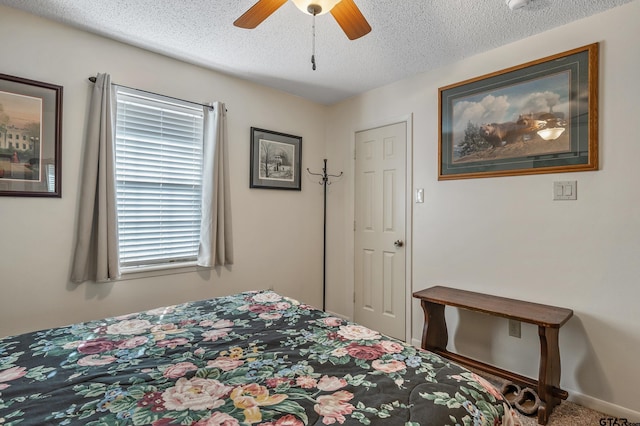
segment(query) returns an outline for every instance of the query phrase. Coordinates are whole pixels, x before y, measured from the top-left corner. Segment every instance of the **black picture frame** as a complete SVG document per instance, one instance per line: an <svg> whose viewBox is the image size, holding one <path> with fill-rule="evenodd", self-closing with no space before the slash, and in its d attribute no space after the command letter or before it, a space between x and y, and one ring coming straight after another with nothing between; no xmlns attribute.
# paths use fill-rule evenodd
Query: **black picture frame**
<svg viewBox="0 0 640 426"><path fill-rule="evenodd" d="M258 128L251 126L250 157L250 188L278 189L289 190L301 190L301 179L302 137Z"/></svg>
<svg viewBox="0 0 640 426"><path fill-rule="evenodd" d="M61 198L61 143L62 121L62 102L63 90L62 86L27 79L10 75L0 74L0 196L53 197Z"/></svg>
<svg viewBox="0 0 640 426"><path fill-rule="evenodd" d="M598 42L575 49L448 86L439 89L439 180L598 170Z"/></svg>

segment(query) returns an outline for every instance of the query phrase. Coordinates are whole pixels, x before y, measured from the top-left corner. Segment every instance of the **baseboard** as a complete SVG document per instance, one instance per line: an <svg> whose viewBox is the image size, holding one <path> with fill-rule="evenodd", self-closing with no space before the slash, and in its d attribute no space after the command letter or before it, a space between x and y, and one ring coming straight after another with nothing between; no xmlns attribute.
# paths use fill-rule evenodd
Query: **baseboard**
<svg viewBox="0 0 640 426"><path fill-rule="evenodd" d="M352 320L348 317L331 311L326 310L325 312L330 315L340 318L346 321L350 321Z"/></svg>
<svg viewBox="0 0 640 426"><path fill-rule="evenodd" d="M574 390L567 389L569 396L567 400L582 406L605 414L605 417L610 416L619 419L626 419L628 423L633 423L640 422L640 412L625 408L615 404L605 401L586 395ZM412 338L411 344L416 347L421 347L421 339Z"/></svg>
<svg viewBox="0 0 640 426"><path fill-rule="evenodd" d="M640 412L625 408L615 404L605 401L586 395L585 395L573 390L568 390L569 394L568 400L574 403L599 412L604 413L608 416L614 417L618 419L625 419L630 423L640 422Z"/></svg>

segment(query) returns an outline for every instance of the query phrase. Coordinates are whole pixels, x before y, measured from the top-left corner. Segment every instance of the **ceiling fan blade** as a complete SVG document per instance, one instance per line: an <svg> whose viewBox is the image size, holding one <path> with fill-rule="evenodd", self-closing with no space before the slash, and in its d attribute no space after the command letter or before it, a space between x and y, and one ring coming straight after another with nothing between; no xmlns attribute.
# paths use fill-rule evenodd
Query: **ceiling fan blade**
<svg viewBox="0 0 640 426"><path fill-rule="evenodd" d="M354 40L367 34L371 31L371 27L356 5L353 0L341 0L330 12L350 40Z"/></svg>
<svg viewBox="0 0 640 426"><path fill-rule="evenodd" d="M241 28L252 29L256 27L284 4L288 0L257 0L259 1L255 4L234 22L234 25Z"/></svg>

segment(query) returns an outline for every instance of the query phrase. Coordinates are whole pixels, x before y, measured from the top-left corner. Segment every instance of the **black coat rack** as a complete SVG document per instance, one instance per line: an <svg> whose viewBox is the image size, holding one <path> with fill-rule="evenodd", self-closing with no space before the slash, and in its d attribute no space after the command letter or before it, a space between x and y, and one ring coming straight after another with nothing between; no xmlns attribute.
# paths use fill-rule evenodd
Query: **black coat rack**
<svg viewBox="0 0 640 426"><path fill-rule="evenodd" d="M324 194L323 207L323 295L322 308L324 312L326 309L326 236L327 214L327 186L332 184L331 183L328 178L337 178L343 176L343 171L336 175L328 174L327 171L327 159L324 159L324 165L322 169L322 173L313 173L307 167L307 172L311 175L322 177L318 184L323 185Z"/></svg>

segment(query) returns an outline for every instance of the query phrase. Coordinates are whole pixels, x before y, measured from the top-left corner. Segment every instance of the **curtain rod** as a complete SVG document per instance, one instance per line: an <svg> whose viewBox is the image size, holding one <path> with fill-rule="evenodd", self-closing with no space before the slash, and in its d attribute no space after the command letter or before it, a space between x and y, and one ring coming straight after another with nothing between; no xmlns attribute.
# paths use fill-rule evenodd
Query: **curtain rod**
<svg viewBox="0 0 640 426"><path fill-rule="evenodd" d="M204 104L197 102L195 102L174 97L163 95L148 91L130 87L122 85L116 84L116 85L129 89L136 90L141 92L150 94L158 96L162 96L168 98L182 102L185 102L200 106L207 107L211 109L214 109L213 105ZM95 83L97 79L93 76L92 76L87 79L93 83ZM225 107L225 111L229 111L226 109ZM116 83L111 83L114 84Z"/></svg>

